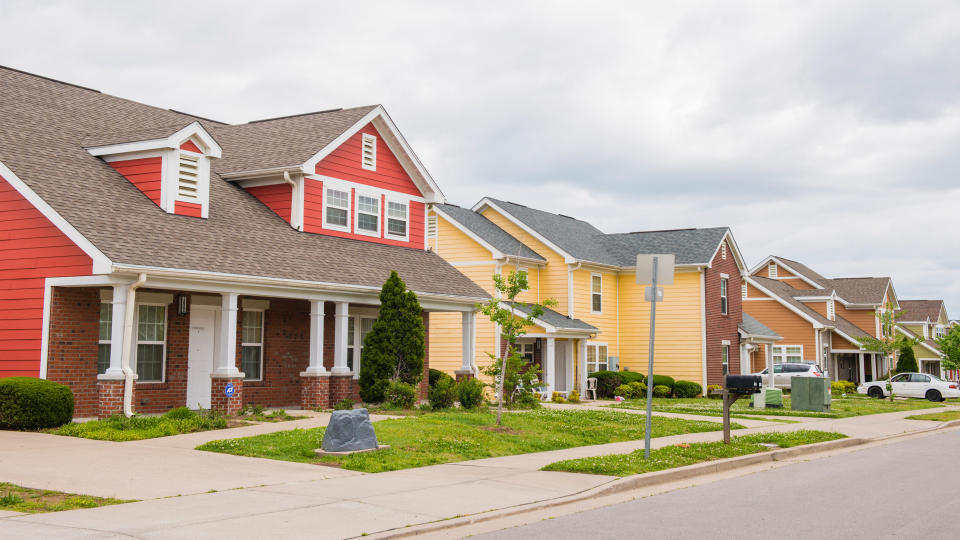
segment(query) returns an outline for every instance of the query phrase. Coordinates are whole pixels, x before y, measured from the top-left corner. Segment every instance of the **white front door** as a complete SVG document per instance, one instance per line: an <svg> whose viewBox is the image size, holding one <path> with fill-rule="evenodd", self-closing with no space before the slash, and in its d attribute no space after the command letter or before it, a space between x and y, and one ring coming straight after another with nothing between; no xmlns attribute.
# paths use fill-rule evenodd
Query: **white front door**
<svg viewBox="0 0 960 540"><path fill-rule="evenodd" d="M213 309L204 309L193 305L190 315L190 325L186 406L192 409L201 408L207 409L211 407L211 375L214 359L217 310Z"/></svg>
<svg viewBox="0 0 960 540"><path fill-rule="evenodd" d="M553 391L564 392L569 390L568 367L569 363L568 356L568 341L556 341L555 349L556 367L555 382L556 380L556 387Z"/></svg>

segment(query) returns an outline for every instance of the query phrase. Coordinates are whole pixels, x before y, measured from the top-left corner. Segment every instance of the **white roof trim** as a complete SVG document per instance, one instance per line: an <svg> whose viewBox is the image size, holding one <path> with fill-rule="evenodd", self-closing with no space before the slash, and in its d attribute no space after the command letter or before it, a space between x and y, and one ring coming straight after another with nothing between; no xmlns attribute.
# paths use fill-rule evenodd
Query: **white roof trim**
<svg viewBox="0 0 960 540"><path fill-rule="evenodd" d="M749 273L752 274L765 267L772 261L790 271L792 274L810 285L819 289L823 289L826 288L822 285L805 276L791 267L775 256L771 255L749 270Z"/></svg>
<svg viewBox="0 0 960 540"><path fill-rule="evenodd" d="M900 324L895 324L895 329L899 331L903 334L909 337L915 337L919 338L922 336L918 336L912 332L907 329L901 327ZM935 349L929 345L924 341L920 341L917 345L921 345L925 348L941 357L945 356L942 352Z"/></svg>
<svg viewBox="0 0 960 540"><path fill-rule="evenodd" d="M747 269L746 265L738 246L732 234L732 230L727 227L725 234L718 243L716 248L707 262L703 263L708 267L712 266L712 262L716 257L717 253L719 252L724 241L728 240L732 247L735 260L741 273Z"/></svg>
<svg viewBox="0 0 960 540"><path fill-rule="evenodd" d="M378 105L352 126L302 164L300 169L306 174L315 174L316 165L365 126L372 121L381 135L383 140L395 155L407 173L423 193L424 197L428 203L445 203L445 197L442 192L400 132L382 105Z"/></svg>
<svg viewBox="0 0 960 540"><path fill-rule="evenodd" d="M441 217L442 217L463 233L489 251L490 251L494 259L500 259L505 258L505 255L473 232L468 228L460 223L449 215L433 205L431 210Z"/></svg>
<svg viewBox="0 0 960 540"><path fill-rule="evenodd" d="M554 334L561 332L587 335L587 336L596 334L596 331L578 328L560 327L547 323L538 318L534 318L533 320L536 325L540 326L549 334ZM513 314L522 318L526 318L528 314L518 309L511 308L509 303L502 301L500 303L500 307L509 311Z"/></svg>
<svg viewBox="0 0 960 540"><path fill-rule="evenodd" d="M0 175L22 196L29 202L59 230L92 259L92 274L109 273L112 263L100 250L48 204L28 186L11 170L0 160Z"/></svg>
<svg viewBox="0 0 960 540"><path fill-rule="evenodd" d="M767 289L754 280L750 275L744 277L746 282L753 286L791 311L812 324L815 329L825 328L825 326L791 304L783 299L778 295Z"/></svg>
<svg viewBox="0 0 960 540"><path fill-rule="evenodd" d="M86 150L93 156L104 156L166 148L177 149L187 140L192 137L196 137L206 148L205 154L207 157L218 158L222 157L222 149L198 121L194 121L165 138L136 141L109 145L90 147Z"/></svg>
<svg viewBox="0 0 960 540"><path fill-rule="evenodd" d="M488 198L485 197L472 208L473 211L480 213L483 207L490 207L499 213L539 241L547 246L558 254L564 257L566 263L568 264L580 262L580 260L563 250L531 228L514 216L496 204Z"/></svg>

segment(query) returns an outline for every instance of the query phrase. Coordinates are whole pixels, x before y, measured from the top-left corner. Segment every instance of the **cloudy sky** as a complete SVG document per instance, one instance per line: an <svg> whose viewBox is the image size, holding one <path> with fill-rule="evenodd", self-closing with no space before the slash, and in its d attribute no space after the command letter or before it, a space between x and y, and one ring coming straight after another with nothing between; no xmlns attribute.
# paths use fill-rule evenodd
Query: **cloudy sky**
<svg viewBox="0 0 960 540"><path fill-rule="evenodd" d="M268 2L262 10L235 2L164 2L161 9L145 2L0 2L0 64L88 86L116 95L224 121L239 122L337 107L383 103L452 203L470 206L485 194L586 219L607 232L730 225L750 265L772 253L803 261L827 276L891 275L901 298L945 298L954 317L960 316L960 242L956 233L960 203L960 6L955 2L731 2L608 2Z"/></svg>

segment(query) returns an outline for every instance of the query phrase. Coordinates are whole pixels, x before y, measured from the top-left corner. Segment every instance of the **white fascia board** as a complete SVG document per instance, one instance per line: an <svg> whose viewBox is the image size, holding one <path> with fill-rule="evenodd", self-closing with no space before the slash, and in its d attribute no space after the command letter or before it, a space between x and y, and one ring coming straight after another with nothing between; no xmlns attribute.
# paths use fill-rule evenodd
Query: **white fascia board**
<svg viewBox="0 0 960 540"><path fill-rule="evenodd" d="M767 289L754 280L751 276L745 276L744 278L746 282L753 286L797 315L811 323L815 329L819 329L826 328L826 326L812 318L807 314L798 309L788 302L784 300L778 295Z"/></svg>
<svg viewBox="0 0 960 540"><path fill-rule="evenodd" d="M163 138L92 147L85 149L93 156L113 155L161 149L176 149L185 141L191 137L197 137L207 149L205 154L209 157L218 158L222 157L222 149L208 132L202 126L199 122L194 121L167 137Z"/></svg>
<svg viewBox="0 0 960 540"><path fill-rule="evenodd" d="M704 264L708 267L712 266L712 262L716 257L717 253L719 252L724 241L729 241L733 249L734 257L737 264L742 273L746 270L746 266L739 249L733 236L731 231L728 227L724 235L718 243L716 248L709 260Z"/></svg>
<svg viewBox="0 0 960 540"><path fill-rule="evenodd" d="M907 329L903 328L898 324L896 324L895 329L901 332L904 336L911 337L922 338L922 336L918 336ZM928 350L942 357L943 355L942 351L940 351L931 346L924 341L921 341L917 344L922 346Z"/></svg>
<svg viewBox="0 0 960 540"><path fill-rule="evenodd" d="M900 310L900 308L898 300L898 296L893 286L892 279L888 278L888 286L885 292L890 291L892 294L894 309ZM880 307L884 308L887 306L882 306Z"/></svg>
<svg viewBox="0 0 960 540"><path fill-rule="evenodd" d="M518 309L512 308L508 302L500 302L500 307L511 312L513 314L521 318L525 318L529 315ZM543 321L535 317L533 320L535 324L543 328L548 333L553 334L557 332L558 328Z"/></svg>
<svg viewBox="0 0 960 540"><path fill-rule="evenodd" d="M209 157L218 158L222 157L222 149L209 132L207 132L199 122L195 121L179 130L168 138L173 142L174 148L178 148L184 142L191 137L197 137L206 148L205 154Z"/></svg>
<svg viewBox="0 0 960 540"><path fill-rule="evenodd" d="M820 289L824 289L823 286L808 278L801 273L792 268L781 260L774 256L768 256L748 271L751 275L763 268L769 265L770 262L774 262L789 271L795 276L813 287Z"/></svg>
<svg viewBox="0 0 960 540"><path fill-rule="evenodd" d="M500 251L481 238L468 228L460 223L455 219L435 206L433 206L432 211L452 225L464 234L489 251L490 251L494 259L501 259L505 258L505 254Z"/></svg>
<svg viewBox="0 0 960 540"><path fill-rule="evenodd" d="M0 160L0 175L23 197L32 205L59 230L93 260L92 273L97 274L109 273L112 264L105 254L100 250L48 204L28 186L11 170Z"/></svg>
<svg viewBox="0 0 960 540"><path fill-rule="evenodd" d="M849 335L835 327L830 330L834 332L842 337L852 344L857 344L859 343L857 339ZM861 346L861 350L863 350ZM831 349L832 351L832 346Z"/></svg>
<svg viewBox="0 0 960 540"><path fill-rule="evenodd" d="M498 206L487 198L484 198L473 207L472 210L478 212L484 207L489 207L501 214L505 218L563 257L566 264L575 264L582 261L563 250L534 230L508 212Z"/></svg>
<svg viewBox="0 0 960 540"><path fill-rule="evenodd" d="M423 166L386 112L382 105L378 105L358 121L302 164L300 168L304 174L315 174L316 165L368 124L377 120L374 125L381 134L382 138L401 163L407 173L419 187L428 203L445 203L445 198L438 186ZM389 137L384 135L381 130L385 130Z"/></svg>

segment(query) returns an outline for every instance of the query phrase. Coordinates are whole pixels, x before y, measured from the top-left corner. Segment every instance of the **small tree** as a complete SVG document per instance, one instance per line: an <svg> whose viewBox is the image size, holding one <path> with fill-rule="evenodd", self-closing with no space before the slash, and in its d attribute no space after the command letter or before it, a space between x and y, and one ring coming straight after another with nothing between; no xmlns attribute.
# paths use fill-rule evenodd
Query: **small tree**
<svg viewBox="0 0 960 540"><path fill-rule="evenodd" d="M408 291L405 284L395 270L383 285L380 295L380 307L379 314L363 343L363 360L360 366L360 396L366 402L382 402L385 398L385 393L391 379L415 386L422 378L424 361L424 326L422 316L422 309L414 292Z"/></svg>
<svg viewBox="0 0 960 540"><path fill-rule="evenodd" d="M899 355L896 366L895 373L914 372L919 371L917 360L912 346L904 347L899 349Z"/></svg>
<svg viewBox="0 0 960 540"><path fill-rule="evenodd" d="M944 336L935 339L943 354L942 363L947 370L960 370L960 325L952 327Z"/></svg>
<svg viewBox="0 0 960 540"><path fill-rule="evenodd" d="M515 297L528 288L526 272L511 271L506 280L499 273L493 276L494 287L497 294L486 303L478 306L482 313L499 326L501 338L505 340L507 345L502 357L492 354L488 354L495 363L489 371L494 377L497 399L496 425L501 426L502 412L504 400L505 382L509 379L515 380L516 374L522 370L523 359L516 347L516 340L527 332L523 328L533 325L535 320L543 314L543 306L536 304L529 304L517 301ZM529 313L524 317L518 316L518 307ZM553 305L553 300L546 300L544 305Z"/></svg>
<svg viewBox="0 0 960 540"><path fill-rule="evenodd" d="M877 314L880 324L881 334L879 338L871 336L856 338L860 345L865 350L878 353L885 359L892 359L896 352L905 348L910 348L912 354L912 348L919 340L902 335L897 335L895 331L896 320L903 314L897 312L893 304L889 303ZM891 402L894 398L892 386L889 380L892 376L892 362L888 361L887 389L890 394Z"/></svg>

